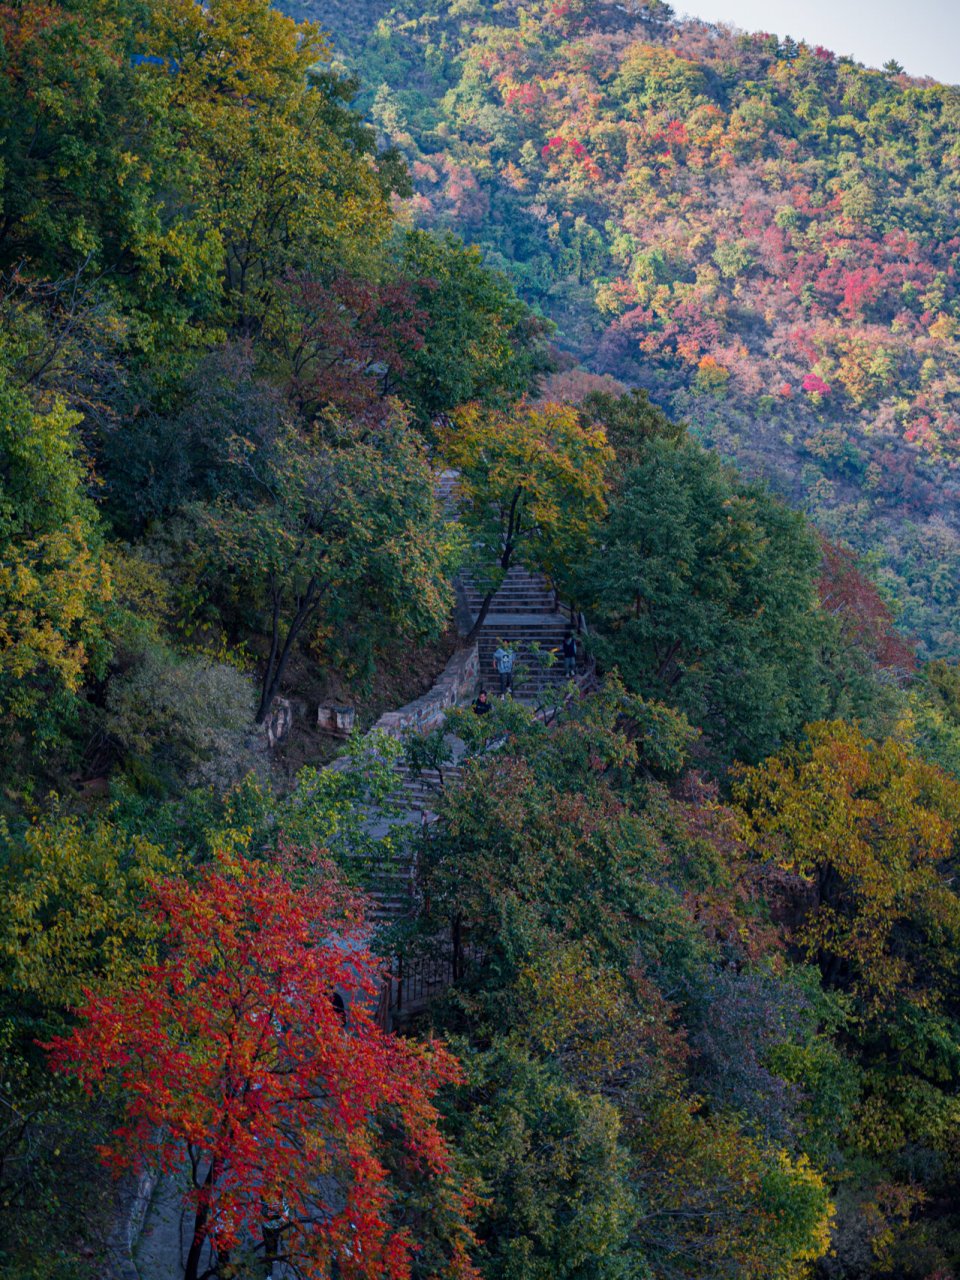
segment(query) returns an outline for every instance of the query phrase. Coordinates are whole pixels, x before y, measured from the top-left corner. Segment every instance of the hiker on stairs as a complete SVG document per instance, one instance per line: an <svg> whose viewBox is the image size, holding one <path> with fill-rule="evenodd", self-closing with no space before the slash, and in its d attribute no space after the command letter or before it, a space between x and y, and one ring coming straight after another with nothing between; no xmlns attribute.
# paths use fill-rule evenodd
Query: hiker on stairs
<svg viewBox="0 0 960 1280"><path fill-rule="evenodd" d="M577 658L577 643L571 627L567 627L562 646L562 654L564 661L564 674L566 679L571 679L576 676Z"/></svg>
<svg viewBox="0 0 960 1280"><path fill-rule="evenodd" d="M493 665L499 676L501 696L505 696L508 692L512 695L513 685L514 654L510 648L504 646L503 642L499 641L498 646L493 655Z"/></svg>

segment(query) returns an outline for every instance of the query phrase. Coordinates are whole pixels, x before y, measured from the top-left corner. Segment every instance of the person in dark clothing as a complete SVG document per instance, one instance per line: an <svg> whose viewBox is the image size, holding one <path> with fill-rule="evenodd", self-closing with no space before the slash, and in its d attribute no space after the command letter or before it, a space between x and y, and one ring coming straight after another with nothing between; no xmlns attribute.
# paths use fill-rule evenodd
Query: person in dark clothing
<svg viewBox="0 0 960 1280"><path fill-rule="evenodd" d="M562 654L564 661L564 670L565 678L570 679L576 675L577 657L577 646L576 639L571 628L567 628L562 645Z"/></svg>
<svg viewBox="0 0 960 1280"><path fill-rule="evenodd" d="M480 716L484 715L490 712L491 708L487 693L485 689L481 689L473 705L473 709L474 713Z"/></svg>

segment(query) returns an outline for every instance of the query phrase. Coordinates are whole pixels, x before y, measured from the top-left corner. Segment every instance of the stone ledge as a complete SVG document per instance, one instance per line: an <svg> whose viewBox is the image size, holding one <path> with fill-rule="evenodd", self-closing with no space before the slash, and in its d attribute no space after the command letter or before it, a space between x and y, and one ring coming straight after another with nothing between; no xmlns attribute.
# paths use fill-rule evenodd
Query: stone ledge
<svg viewBox="0 0 960 1280"><path fill-rule="evenodd" d="M396 710L385 713L371 728L397 738L408 732L427 733L443 724L446 710L472 696L479 676L479 650L476 644L468 648L459 649L451 658L433 686L426 694Z"/></svg>
<svg viewBox="0 0 960 1280"><path fill-rule="evenodd" d="M156 1173L146 1171L137 1176L131 1176L122 1182L118 1190L118 1210L106 1245L107 1259L107 1276L112 1280L140 1280L140 1275L134 1260L133 1251L142 1231L157 1180Z"/></svg>

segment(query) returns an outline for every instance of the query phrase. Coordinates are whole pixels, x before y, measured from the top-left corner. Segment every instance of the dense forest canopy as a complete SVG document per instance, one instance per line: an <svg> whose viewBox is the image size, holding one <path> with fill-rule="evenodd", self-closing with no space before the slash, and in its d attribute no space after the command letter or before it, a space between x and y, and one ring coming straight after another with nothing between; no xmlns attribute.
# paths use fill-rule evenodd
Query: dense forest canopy
<svg viewBox="0 0 960 1280"><path fill-rule="evenodd" d="M1 1280L101 1280L128 1259L129 1202L144 1173L159 1181L135 1263L149 1280L944 1280L960 1277L960 671L956 663L955 403L955 102L948 92L808 49L674 21L665 5L435 5L404 10L331 1L320 27L252 0L27 0L0 8L0 1266ZM577 650L530 646L538 673L484 706L449 706L444 669L472 670L503 584ZM422 707L432 684L446 700L429 732L372 729L384 709ZM330 712L357 720L347 743L326 733Z"/></svg>
<svg viewBox="0 0 960 1280"><path fill-rule="evenodd" d="M958 472L960 465L960 222L960 90L904 76L896 65L873 71L824 48L673 18L667 5L573 0L488 4L480 0L343 7L315 0L287 7L330 25L366 85L361 101L378 130L407 159L416 190L406 214L420 227L453 227L482 246L487 261L505 270L526 299L557 323L557 343L587 369L647 388L705 441L814 515L821 529L868 555L928 657L960 651Z"/></svg>

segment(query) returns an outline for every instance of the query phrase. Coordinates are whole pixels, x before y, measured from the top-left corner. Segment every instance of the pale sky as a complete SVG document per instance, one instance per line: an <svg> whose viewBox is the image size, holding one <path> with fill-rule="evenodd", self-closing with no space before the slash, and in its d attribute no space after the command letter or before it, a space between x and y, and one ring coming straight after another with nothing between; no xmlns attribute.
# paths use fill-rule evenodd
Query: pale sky
<svg viewBox="0 0 960 1280"><path fill-rule="evenodd" d="M824 46L839 55L850 55L867 66L878 67L890 59L898 60L911 75L928 75L950 84L960 84L960 0L812 0L672 0L675 11L709 21L727 23L748 31L765 31Z"/></svg>

